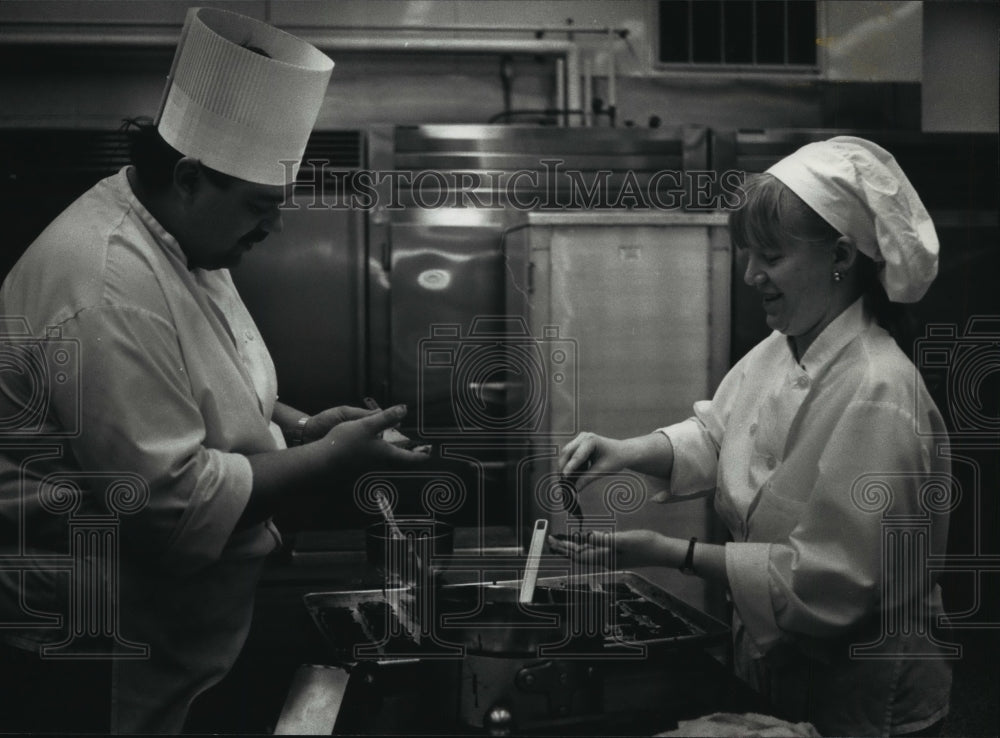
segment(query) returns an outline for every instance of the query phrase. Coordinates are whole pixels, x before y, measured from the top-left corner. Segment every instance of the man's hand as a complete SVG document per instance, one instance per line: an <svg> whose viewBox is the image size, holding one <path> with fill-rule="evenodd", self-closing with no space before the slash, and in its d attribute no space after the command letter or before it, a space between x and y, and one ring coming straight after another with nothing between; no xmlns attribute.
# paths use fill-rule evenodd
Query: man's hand
<svg viewBox="0 0 1000 738"><path fill-rule="evenodd" d="M397 425L406 415L406 406L399 405L382 411L361 410L362 416L352 419L342 420L333 426L321 439L321 443L329 442L328 457L333 464L379 468L380 464L407 463L426 460L428 454L426 449L420 449L410 451L388 442L382 438L383 432ZM335 408L333 412L342 408Z"/></svg>
<svg viewBox="0 0 1000 738"><path fill-rule="evenodd" d="M324 410L316 415L310 416L305 426L303 434L303 442L306 443L318 440L323 437L336 426L344 422L361 419L373 414L373 410L348 406L338 406Z"/></svg>

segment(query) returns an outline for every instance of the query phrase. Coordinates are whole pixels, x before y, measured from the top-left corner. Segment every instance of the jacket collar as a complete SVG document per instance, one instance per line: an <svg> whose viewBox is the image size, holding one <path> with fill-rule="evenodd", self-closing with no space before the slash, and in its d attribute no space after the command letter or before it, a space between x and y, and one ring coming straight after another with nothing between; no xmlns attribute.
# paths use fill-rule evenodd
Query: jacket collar
<svg viewBox="0 0 1000 738"><path fill-rule="evenodd" d="M815 377L847 344L870 327L875 320L864 307L864 297L858 299L837 316L815 339L799 362L800 366L811 376ZM790 352L794 355L792 340L789 336L787 343Z"/></svg>
<svg viewBox="0 0 1000 738"><path fill-rule="evenodd" d="M128 172L135 169L130 165L126 165L118 173L113 180L116 188L123 199L135 213L159 245L175 259L179 259L182 264L187 264L187 258L180 246L179 242L168 232L140 201L133 190L128 178Z"/></svg>

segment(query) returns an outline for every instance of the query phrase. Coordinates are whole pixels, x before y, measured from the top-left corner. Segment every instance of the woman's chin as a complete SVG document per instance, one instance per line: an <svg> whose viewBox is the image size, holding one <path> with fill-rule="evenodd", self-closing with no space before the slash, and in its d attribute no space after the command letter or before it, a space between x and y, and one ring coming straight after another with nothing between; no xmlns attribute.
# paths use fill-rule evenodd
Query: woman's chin
<svg viewBox="0 0 1000 738"><path fill-rule="evenodd" d="M775 330L788 336L788 324L779 316L767 314L766 317L766 324L771 330Z"/></svg>

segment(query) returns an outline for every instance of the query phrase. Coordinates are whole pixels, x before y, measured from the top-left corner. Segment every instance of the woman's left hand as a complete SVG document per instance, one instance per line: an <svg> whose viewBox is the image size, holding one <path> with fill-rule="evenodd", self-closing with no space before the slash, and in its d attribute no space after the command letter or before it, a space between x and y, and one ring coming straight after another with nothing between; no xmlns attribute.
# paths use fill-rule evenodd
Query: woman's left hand
<svg viewBox="0 0 1000 738"><path fill-rule="evenodd" d="M660 565L671 565L666 559L669 555L667 548L668 538L651 530L630 530L612 533L590 531L586 533L573 532L568 535L549 536L550 550L567 556L582 563L601 565L611 569L625 567Z"/></svg>

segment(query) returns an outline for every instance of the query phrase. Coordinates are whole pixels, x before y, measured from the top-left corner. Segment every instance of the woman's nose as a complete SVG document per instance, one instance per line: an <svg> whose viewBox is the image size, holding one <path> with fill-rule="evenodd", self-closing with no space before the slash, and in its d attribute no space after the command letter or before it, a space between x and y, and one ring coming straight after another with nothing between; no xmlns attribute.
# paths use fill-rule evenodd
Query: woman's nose
<svg viewBox="0 0 1000 738"><path fill-rule="evenodd" d="M766 275L760 271L754 260L749 259L745 270L743 280L748 286L755 287L762 285L767 279Z"/></svg>

